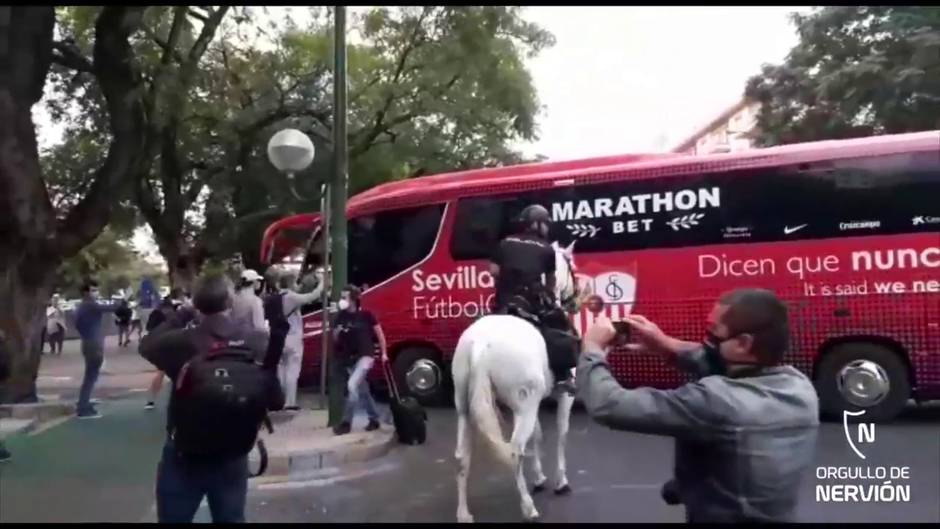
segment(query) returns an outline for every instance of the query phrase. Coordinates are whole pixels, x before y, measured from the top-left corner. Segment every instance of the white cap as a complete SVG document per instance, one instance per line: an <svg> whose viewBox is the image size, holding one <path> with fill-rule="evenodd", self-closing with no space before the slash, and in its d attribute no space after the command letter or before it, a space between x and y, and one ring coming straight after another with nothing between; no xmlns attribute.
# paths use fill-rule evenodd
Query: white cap
<svg viewBox="0 0 940 529"><path fill-rule="evenodd" d="M241 275L241 279L246 282L251 282L262 281L263 277L258 274L259 273L252 269L245 269Z"/></svg>

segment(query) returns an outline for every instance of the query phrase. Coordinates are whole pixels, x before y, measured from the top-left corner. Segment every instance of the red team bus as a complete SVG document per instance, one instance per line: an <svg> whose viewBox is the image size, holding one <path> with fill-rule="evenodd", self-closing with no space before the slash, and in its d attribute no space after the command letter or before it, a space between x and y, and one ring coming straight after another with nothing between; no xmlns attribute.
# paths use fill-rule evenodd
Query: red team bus
<svg viewBox="0 0 940 529"><path fill-rule="evenodd" d="M790 306L792 344L787 360L814 379L825 415L840 417L843 410L866 410L865 420L889 420L909 401L940 398L940 131L801 144L707 156L633 155L466 171L388 183L353 197L349 203L349 282L366 287L362 302L382 321L399 384L427 403L444 400L448 392L449 360L462 330L490 308L494 283L486 262L497 242L509 233L513 219L527 204L540 203L553 212L555 238L564 244L575 241L577 276L584 290L602 296L607 316L615 320L633 311L651 318L668 333L691 341L703 338L706 314L720 293L732 288L757 286L775 290ZM262 260L273 264L304 251L307 266L316 263L322 249L319 214L302 214L281 220L267 228L262 245ZM687 377L655 357L613 353L610 359L615 374L624 385L674 388ZM306 307L304 380L315 380L319 369L321 317L318 306ZM584 308L573 319L580 332L595 318Z"/></svg>

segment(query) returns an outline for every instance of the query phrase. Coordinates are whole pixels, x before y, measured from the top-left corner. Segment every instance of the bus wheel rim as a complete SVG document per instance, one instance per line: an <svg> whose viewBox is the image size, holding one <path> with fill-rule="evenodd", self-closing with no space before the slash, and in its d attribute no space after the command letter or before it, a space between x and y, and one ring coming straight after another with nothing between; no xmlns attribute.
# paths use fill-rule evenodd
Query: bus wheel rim
<svg viewBox="0 0 940 529"><path fill-rule="evenodd" d="M878 405L886 398L890 391L890 381L886 372L880 365L869 360L855 360L845 365L837 375L838 388L842 396L853 405L866 408Z"/></svg>
<svg viewBox="0 0 940 529"><path fill-rule="evenodd" d="M406 374L406 381L409 388L412 392L421 395L427 395L435 391L440 382L440 372L438 366L432 361L428 359L419 359L413 363Z"/></svg>

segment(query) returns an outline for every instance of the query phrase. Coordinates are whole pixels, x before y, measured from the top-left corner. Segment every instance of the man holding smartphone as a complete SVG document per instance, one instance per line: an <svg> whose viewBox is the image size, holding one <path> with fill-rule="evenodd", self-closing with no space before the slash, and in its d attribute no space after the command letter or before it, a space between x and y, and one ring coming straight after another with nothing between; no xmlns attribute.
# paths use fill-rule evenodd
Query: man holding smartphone
<svg viewBox="0 0 940 529"><path fill-rule="evenodd" d="M606 361L607 352L618 340L617 328L608 320L600 319L587 331L577 373L577 385L582 402L594 420L614 429L675 437L675 491L685 507L688 522L795 522L797 491L802 476L813 460L818 426L818 400L811 381L794 367L781 364L789 342L787 307L770 291L743 288L722 296L709 314L704 342L687 342L666 336L655 323L635 314L625 319L635 342L625 346L628 351L656 353L701 378L670 391L647 388L625 389L613 378Z"/></svg>

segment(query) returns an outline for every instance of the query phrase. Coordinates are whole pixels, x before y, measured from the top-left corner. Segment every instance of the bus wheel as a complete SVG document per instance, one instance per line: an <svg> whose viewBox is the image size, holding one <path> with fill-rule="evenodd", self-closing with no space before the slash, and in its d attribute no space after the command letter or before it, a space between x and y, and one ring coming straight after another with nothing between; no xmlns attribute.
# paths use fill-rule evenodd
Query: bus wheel
<svg viewBox="0 0 940 529"><path fill-rule="evenodd" d="M401 350L394 360L395 376L401 392L416 397L421 404L428 406L435 406L442 405L446 400L446 372L442 367L438 356L434 350L421 347L414 347Z"/></svg>
<svg viewBox="0 0 940 529"><path fill-rule="evenodd" d="M822 359L817 370L815 383L823 414L826 418L841 421L844 411L855 412L865 410L864 415L849 418L855 422L883 422L891 420L902 411L911 395L911 387L907 366L898 353L884 346L866 342L843 343L831 349Z"/></svg>

